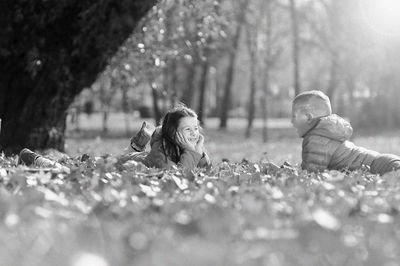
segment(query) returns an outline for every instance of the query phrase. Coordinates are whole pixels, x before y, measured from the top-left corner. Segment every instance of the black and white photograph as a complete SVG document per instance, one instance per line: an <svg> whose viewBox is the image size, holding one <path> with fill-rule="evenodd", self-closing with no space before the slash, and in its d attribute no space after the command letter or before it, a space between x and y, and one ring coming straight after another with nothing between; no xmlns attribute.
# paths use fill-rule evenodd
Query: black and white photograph
<svg viewBox="0 0 400 266"><path fill-rule="evenodd" d="M400 266L400 0L0 0L0 266L365 266Z"/></svg>

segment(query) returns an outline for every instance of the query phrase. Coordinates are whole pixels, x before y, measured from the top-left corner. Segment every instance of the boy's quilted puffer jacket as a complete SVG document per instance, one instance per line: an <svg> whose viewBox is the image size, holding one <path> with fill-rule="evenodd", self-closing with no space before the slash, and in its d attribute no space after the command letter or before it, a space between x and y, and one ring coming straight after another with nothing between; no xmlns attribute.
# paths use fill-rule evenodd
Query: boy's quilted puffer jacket
<svg viewBox="0 0 400 266"><path fill-rule="evenodd" d="M383 174L393 170L400 169L400 157L389 154L383 154L357 146L349 140L353 132L352 125L341 117L334 114L325 117L319 118L314 121L314 126L303 136L302 153L302 168L311 171L321 171L327 169L334 169L338 170L345 169L353 170L358 169L363 165L369 166L372 173Z"/></svg>

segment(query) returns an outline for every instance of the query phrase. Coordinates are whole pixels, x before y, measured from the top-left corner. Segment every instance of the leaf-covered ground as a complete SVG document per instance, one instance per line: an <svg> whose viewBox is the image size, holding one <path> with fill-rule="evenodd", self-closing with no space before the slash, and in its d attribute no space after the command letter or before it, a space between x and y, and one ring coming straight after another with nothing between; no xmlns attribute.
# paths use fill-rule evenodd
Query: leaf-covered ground
<svg viewBox="0 0 400 266"><path fill-rule="evenodd" d="M72 174L37 171L17 165L15 158L0 157L0 212L1 216L0 231L1 238L0 265L167 265L381 265L400 265L400 218L398 213L400 206L400 172L389 174L382 177L371 175L364 171L345 173L333 171L320 174L308 174L298 169L282 169L272 175L266 172L266 159L255 163L245 161L238 163L217 163L211 171L199 171L184 176L179 170L163 171L153 170L136 163L121 164L112 156L97 157L61 158L62 162L72 168Z"/></svg>

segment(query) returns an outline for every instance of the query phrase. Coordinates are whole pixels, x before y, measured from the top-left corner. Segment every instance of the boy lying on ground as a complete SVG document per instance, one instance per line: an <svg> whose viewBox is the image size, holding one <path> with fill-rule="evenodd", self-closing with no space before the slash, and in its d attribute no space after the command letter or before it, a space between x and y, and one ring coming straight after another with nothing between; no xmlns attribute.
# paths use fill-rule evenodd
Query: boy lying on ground
<svg viewBox="0 0 400 266"><path fill-rule="evenodd" d="M304 92L296 96L292 104L292 124L296 129L299 136L303 138L302 149L302 168L311 171L322 171L326 169L342 170L343 169L354 170L359 169L364 165L369 167L372 174L382 174L395 170L400 169L400 157L392 154L383 154L357 146L349 140L353 132L352 125L341 117L332 113L331 103L327 95L320 91L313 90Z"/></svg>

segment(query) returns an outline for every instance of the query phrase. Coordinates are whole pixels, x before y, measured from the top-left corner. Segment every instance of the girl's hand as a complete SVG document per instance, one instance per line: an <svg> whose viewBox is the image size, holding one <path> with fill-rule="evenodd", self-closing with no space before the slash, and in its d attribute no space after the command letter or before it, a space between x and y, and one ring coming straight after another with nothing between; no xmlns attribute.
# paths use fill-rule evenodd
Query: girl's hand
<svg viewBox="0 0 400 266"><path fill-rule="evenodd" d="M197 151L196 150L196 145L195 145L187 140L182 133L178 132L177 133L177 141L179 145L182 149L187 150Z"/></svg>
<svg viewBox="0 0 400 266"><path fill-rule="evenodd" d="M196 151L202 155L204 152L204 136L200 134L199 133L199 138L197 142L195 147L195 151Z"/></svg>

